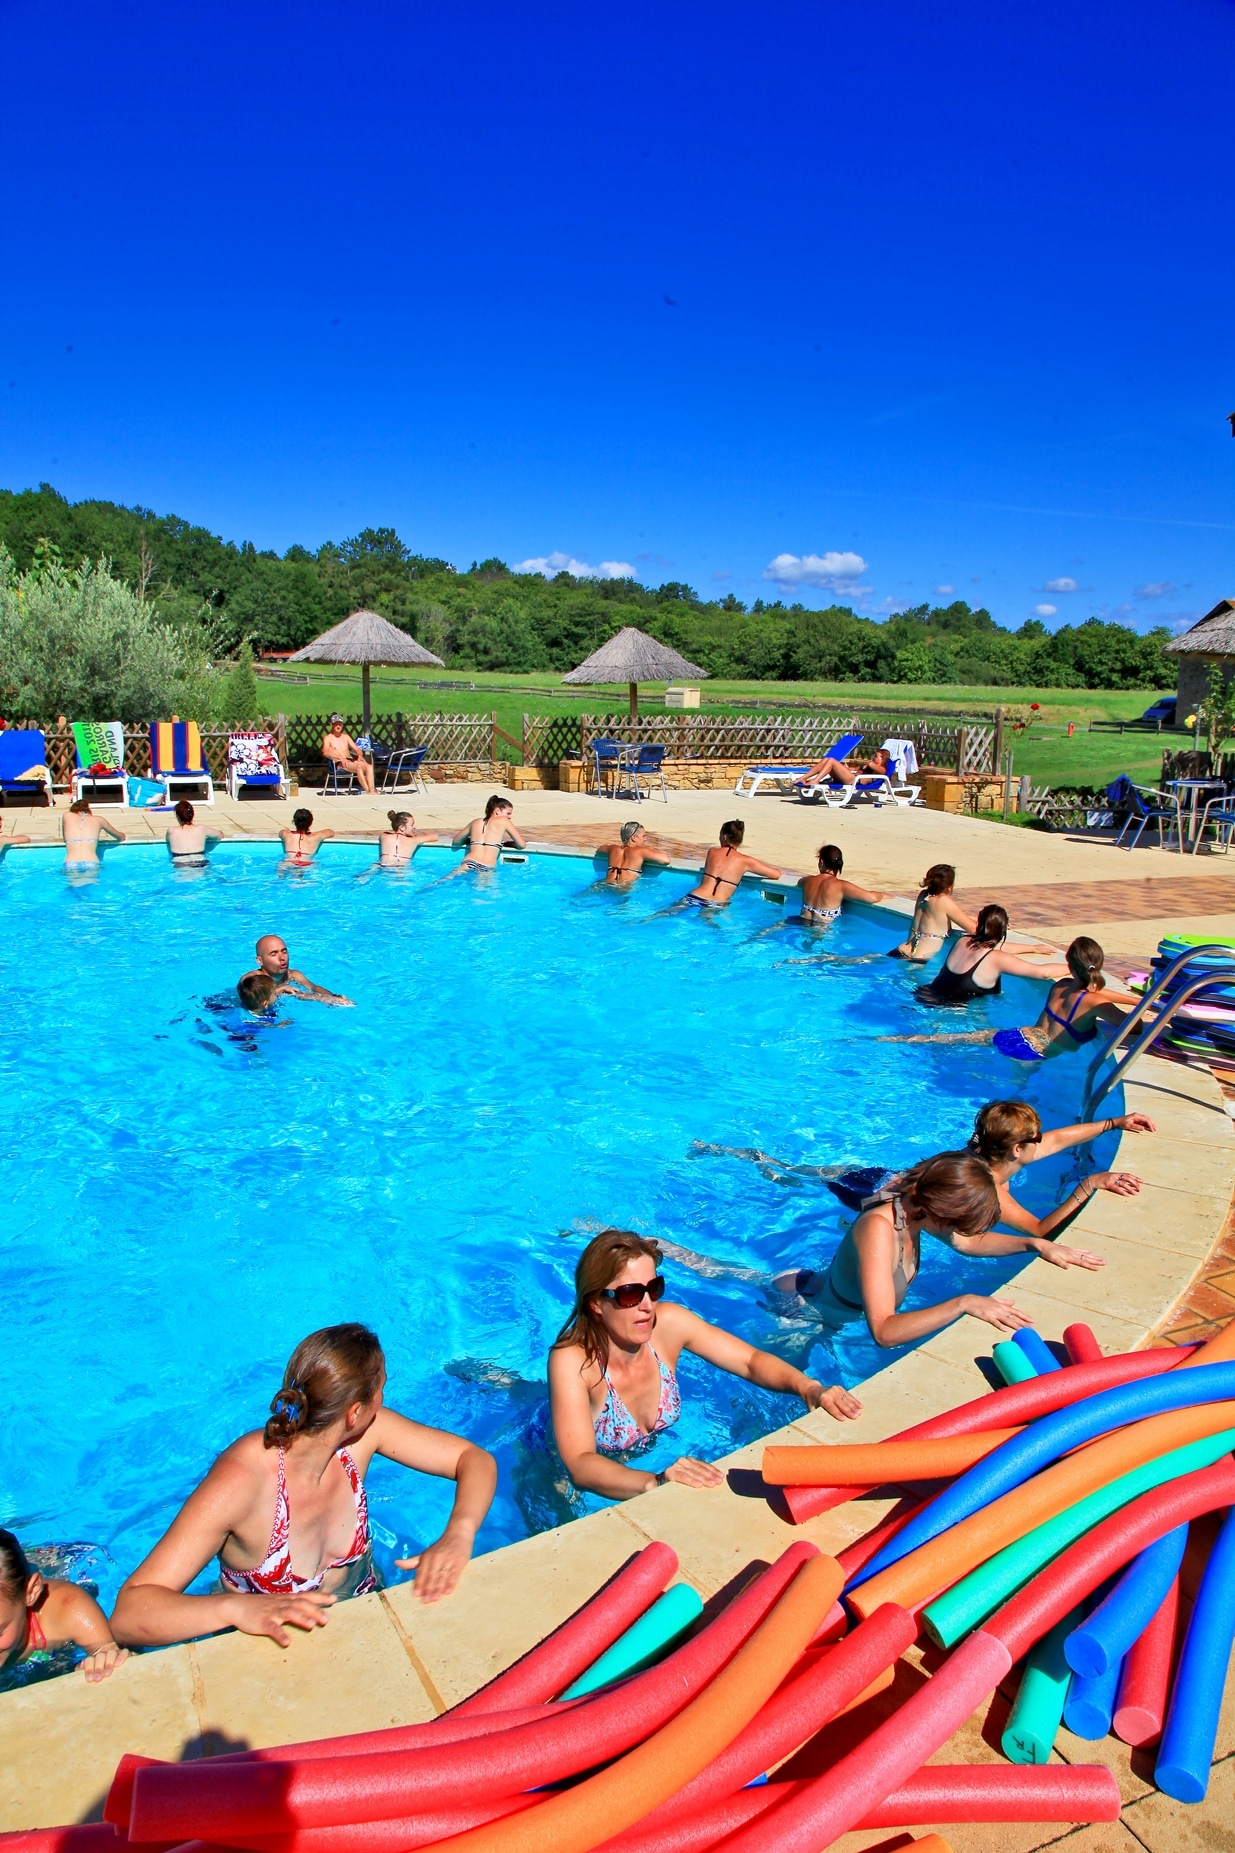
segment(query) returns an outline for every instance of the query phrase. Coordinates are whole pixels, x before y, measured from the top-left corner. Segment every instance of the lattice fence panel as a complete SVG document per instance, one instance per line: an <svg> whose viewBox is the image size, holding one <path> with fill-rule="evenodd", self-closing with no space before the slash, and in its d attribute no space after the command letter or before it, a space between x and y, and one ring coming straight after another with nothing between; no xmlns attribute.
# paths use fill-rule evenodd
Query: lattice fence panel
<svg viewBox="0 0 1235 1853"><path fill-rule="evenodd" d="M495 716L474 714L399 714L375 716L371 722L374 737L393 749L423 745L427 746L426 764L489 762L493 757ZM288 761L293 771L323 766L322 740L330 724L328 715L292 716L286 720ZM363 722L360 715L344 715L344 727L354 738L362 732Z"/></svg>
<svg viewBox="0 0 1235 1853"><path fill-rule="evenodd" d="M993 764L994 754L994 728L972 726L958 731L963 734L963 753L960 767L961 773L976 773L997 771ZM947 730L954 738L957 730Z"/></svg>
<svg viewBox="0 0 1235 1853"><path fill-rule="evenodd" d="M539 716L523 713L522 752L524 765L555 765L569 753L584 751L585 724L578 715Z"/></svg>

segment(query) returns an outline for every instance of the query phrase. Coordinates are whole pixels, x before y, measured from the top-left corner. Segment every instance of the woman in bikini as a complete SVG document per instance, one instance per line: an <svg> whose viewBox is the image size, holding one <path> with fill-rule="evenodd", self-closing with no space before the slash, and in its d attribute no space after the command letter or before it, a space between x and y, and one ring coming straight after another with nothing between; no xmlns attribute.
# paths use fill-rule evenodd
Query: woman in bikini
<svg viewBox="0 0 1235 1853"><path fill-rule="evenodd" d="M1133 1113L1094 1122L1078 1123L1044 1132L1040 1116L1029 1103L1013 1100L987 1102L977 1115L968 1149L987 1163L996 1182L1000 1204L999 1221L1020 1232L1039 1237L1053 1237L1074 1220L1086 1202L1100 1189L1124 1197L1139 1195L1141 1181L1134 1173L1104 1171L1087 1174L1062 1203L1040 1220L1032 1216L1013 1194L1009 1184L1024 1166L1087 1143L1115 1130L1153 1134L1157 1127L1146 1115Z"/></svg>
<svg viewBox="0 0 1235 1853"><path fill-rule="evenodd" d="M745 827L742 820L732 820L721 825L718 846L707 852L702 873L695 887L685 897L663 912L678 912L690 906L714 910L728 906L745 875L749 873L775 880L781 879L781 870L742 851Z"/></svg>
<svg viewBox="0 0 1235 1853"><path fill-rule="evenodd" d="M824 845L817 851L818 875L801 877L797 885L802 893L802 909L797 923L812 927L825 927L840 917L845 899L876 903L888 898L883 891L870 891L851 881L841 879L844 864L842 851L835 845Z"/></svg>
<svg viewBox="0 0 1235 1853"><path fill-rule="evenodd" d="M125 834L101 817L97 818L92 814L89 801L82 799L72 803L62 819L62 831L66 854L64 867L68 870L97 870L100 864L99 849L100 836L103 831L118 842L125 841Z"/></svg>
<svg viewBox="0 0 1235 1853"><path fill-rule="evenodd" d="M361 1324L343 1324L316 1331L295 1347L264 1429L247 1433L225 1450L187 1501L163 1538L123 1584L112 1617L116 1638L134 1647L180 1642L227 1627L288 1643L287 1626L308 1630L323 1625L334 1602L375 1588L364 1477L375 1455L457 1483L452 1514L440 1539L398 1567L417 1569L416 1591L427 1602L451 1593L465 1567L496 1487L496 1465L490 1454L455 1435L419 1424L382 1406L386 1367L378 1339ZM185 1589L217 1555L221 1578L215 1593L186 1596Z"/></svg>
<svg viewBox="0 0 1235 1853"><path fill-rule="evenodd" d="M168 826L166 837L167 846L173 865L180 868L202 868L208 865L208 840L205 826L196 822L194 806L188 799L180 799L175 808L176 822Z"/></svg>
<svg viewBox="0 0 1235 1853"><path fill-rule="evenodd" d="M313 827L313 815L307 808L299 808L293 815L292 826L283 828L280 833L287 866L304 867L315 857L322 841L335 837L334 829L326 828L315 831Z"/></svg>
<svg viewBox="0 0 1235 1853"><path fill-rule="evenodd" d="M1000 1029L992 1035L993 1046L1002 1054L1017 1061L1038 1062L1078 1049L1096 1040L1100 1024L1117 1024L1140 1001L1128 990L1108 990L1103 972L1104 954L1102 947L1088 937L1077 937L1066 950L1066 974L1052 986L1036 1026Z"/></svg>
<svg viewBox="0 0 1235 1853"><path fill-rule="evenodd" d="M129 1655L113 1638L106 1615L88 1590L73 1582L45 1577L28 1560L15 1534L0 1528L0 1670L40 1660L49 1660L55 1649L75 1645L87 1653L80 1667L88 1684L106 1679Z"/></svg>
<svg viewBox="0 0 1235 1853"><path fill-rule="evenodd" d="M953 865L937 864L928 869L916 902L907 939L890 950L890 956L924 964L937 955L954 927L971 936L976 930L976 920L956 905L952 898L957 873Z"/></svg>
<svg viewBox="0 0 1235 1853"><path fill-rule="evenodd" d="M997 1256L1034 1253L1060 1267L1100 1268L1104 1263L1090 1251L1063 1247L1040 1237L997 1234L991 1226L1000 1219L1001 1207L995 1179L984 1161L970 1153L947 1152L921 1162L865 1201L860 1215L844 1236L827 1270L794 1270L777 1277L773 1284L782 1292L802 1297L830 1331L863 1318L879 1347L895 1347L926 1337L968 1314L1006 1333L1034 1323L1007 1298L965 1293L907 1313L899 1310L920 1267L921 1235L933 1236L962 1255Z"/></svg>
<svg viewBox="0 0 1235 1853"><path fill-rule="evenodd" d="M862 1407L843 1387L826 1388L781 1360L702 1320L682 1305L664 1300L659 1246L631 1232L609 1228L593 1239L584 1250L575 1271L575 1307L550 1351L548 1367L552 1429L558 1452L574 1487L613 1499L628 1499L670 1480L697 1488L721 1485L724 1475L711 1464L683 1456L657 1474L628 1464L676 1422L682 1406L675 1365L685 1349L735 1376L769 1389L801 1397L808 1409L823 1408L838 1419L856 1417Z"/></svg>
<svg viewBox="0 0 1235 1853"><path fill-rule="evenodd" d="M436 840L437 832L420 832L416 830L414 817L411 813L391 811L387 813L391 829L379 833L379 866L385 868L402 868L410 864L419 846L424 842Z"/></svg>
<svg viewBox="0 0 1235 1853"><path fill-rule="evenodd" d="M452 849L468 844L468 852L457 870L452 872L456 875L471 870L493 869L497 865L501 849L509 843L522 850L526 848L525 840L513 824L513 804L498 793L488 799L483 817L474 819L452 839Z"/></svg>

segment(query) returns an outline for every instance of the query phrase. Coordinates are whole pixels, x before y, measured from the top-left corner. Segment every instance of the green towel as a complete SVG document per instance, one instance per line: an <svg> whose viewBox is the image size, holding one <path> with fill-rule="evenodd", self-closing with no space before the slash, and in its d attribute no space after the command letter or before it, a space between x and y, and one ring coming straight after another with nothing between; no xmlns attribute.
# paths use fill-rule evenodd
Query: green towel
<svg viewBox="0 0 1235 1853"><path fill-rule="evenodd" d="M124 766L124 741L123 724L117 721L104 723L94 722L73 723L72 728L79 766L84 770L96 764L117 770Z"/></svg>

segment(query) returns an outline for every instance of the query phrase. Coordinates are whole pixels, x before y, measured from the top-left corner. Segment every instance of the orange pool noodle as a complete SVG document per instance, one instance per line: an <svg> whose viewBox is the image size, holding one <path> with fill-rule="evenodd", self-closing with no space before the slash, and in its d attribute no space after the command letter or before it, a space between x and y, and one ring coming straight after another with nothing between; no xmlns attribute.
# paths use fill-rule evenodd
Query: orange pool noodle
<svg viewBox="0 0 1235 1853"><path fill-rule="evenodd" d="M750 1721L793 1669L843 1585L844 1573L834 1559L821 1554L808 1561L749 1640L700 1694L668 1724L605 1770L569 1790L548 1797L539 1807L437 1843L442 1853L585 1853L637 1822L706 1767Z"/></svg>
<svg viewBox="0 0 1235 1853"><path fill-rule="evenodd" d="M943 1837L936 1833L930 1833L911 1842L917 1853L952 1853L951 1843L947 1842Z"/></svg>
<svg viewBox="0 0 1235 1853"><path fill-rule="evenodd" d="M998 1551L1100 1487L1145 1462L1192 1441L1235 1425L1235 1405L1228 1401L1167 1412L1139 1421L1079 1449L968 1517L851 1591L846 1600L862 1618L870 1614L885 1601L913 1609L960 1579Z"/></svg>
<svg viewBox="0 0 1235 1853"><path fill-rule="evenodd" d="M784 1486L824 1485L865 1487L952 1477L962 1473L1006 1441L1023 1432L1020 1426L955 1437L903 1442L892 1440L870 1444L814 1446L772 1446L763 1450L762 1477L767 1485Z"/></svg>
<svg viewBox="0 0 1235 1853"><path fill-rule="evenodd" d="M1214 1336L1172 1368L1181 1369L1235 1361L1235 1318L1233 1318Z"/></svg>

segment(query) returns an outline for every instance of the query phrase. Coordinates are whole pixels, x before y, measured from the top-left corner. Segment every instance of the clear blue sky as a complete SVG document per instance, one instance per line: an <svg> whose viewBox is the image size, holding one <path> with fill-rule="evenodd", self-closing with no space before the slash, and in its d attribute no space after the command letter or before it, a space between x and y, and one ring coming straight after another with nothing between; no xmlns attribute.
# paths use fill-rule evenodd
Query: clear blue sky
<svg viewBox="0 0 1235 1853"><path fill-rule="evenodd" d="M830 602L836 585L872 614L954 591L1013 623L1053 605L1052 625L1097 613L1176 623L1235 591L1235 229L1233 0L1022 0L999 6L908 0L425 5L338 0L184 6L0 0L5 280L0 307L0 484L142 503L281 550L392 523L411 546L466 566L475 557L629 563L644 580L776 598L771 562L807 603Z"/></svg>

